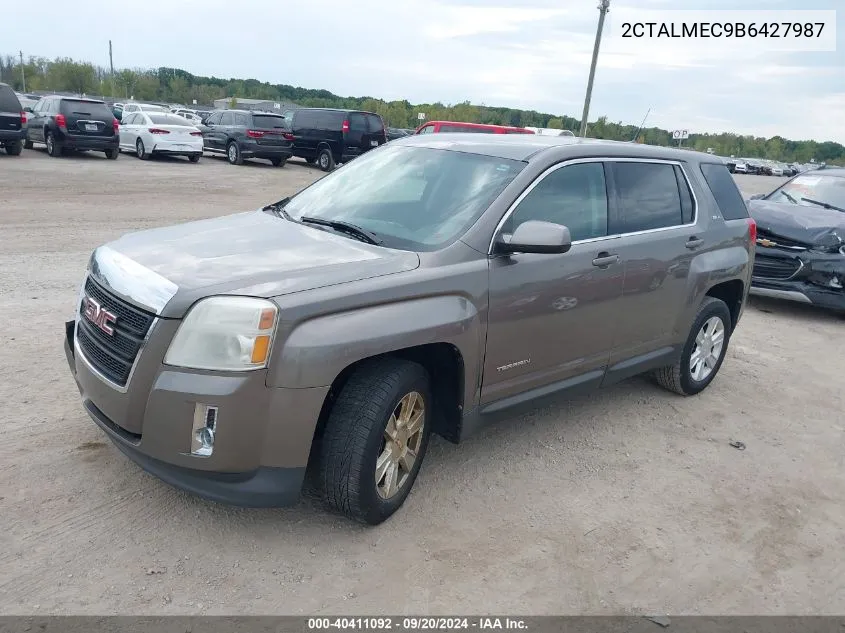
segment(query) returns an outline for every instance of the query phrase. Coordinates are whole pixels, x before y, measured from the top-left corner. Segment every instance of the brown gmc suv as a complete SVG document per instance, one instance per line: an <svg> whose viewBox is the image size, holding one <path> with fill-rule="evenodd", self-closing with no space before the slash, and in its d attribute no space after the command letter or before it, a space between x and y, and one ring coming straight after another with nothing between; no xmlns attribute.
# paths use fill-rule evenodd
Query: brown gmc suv
<svg viewBox="0 0 845 633"><path fill-rule="evenodd" d="M756 228L724 163L705 154L633 144L528 135L442 135L401 138L370 152L290 197L256 211L127 235L94 251L80 292L77 317L66 325L66 354L87 412L118 448L148 471L176 486L217 501L248 506L286 505L297 501L307 473L329 506L365 523L380 523L401 506L418 475L432 432L457 443L489 421L558 394L602 387L647 371L672 392L693 396L715 378L743 309L750 283Z"/></svg>

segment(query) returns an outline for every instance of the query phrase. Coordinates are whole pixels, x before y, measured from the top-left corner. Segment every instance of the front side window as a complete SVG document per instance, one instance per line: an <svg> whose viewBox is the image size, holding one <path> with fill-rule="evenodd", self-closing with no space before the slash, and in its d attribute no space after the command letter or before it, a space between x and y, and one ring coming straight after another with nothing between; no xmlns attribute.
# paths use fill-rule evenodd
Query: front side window
<svg viewBox="0 0 845 633"><path fill-rule="evenodd" d="M387 146L368 152L300 192L287 203L285 210L295 221L308 216L351 223L376 234L386 247L425 251L436 250L456 240L474 223L502 191L525 166L524 162L462 152L416 147Z"/></svg>
<svg viewBox="0 0 845 633"><path fill-rule="evenodd" d="M419 130L418 134L426 134L433 133L434 131L434 126L432 125L426 125Z"/></svg>
<svg viewBox="0 0 845 633"><path fill-rule="evenodd" d="M662 163L632 162L616 162L612 164L621 213L622 232L627 233L682 225L684 221L678 184L673 165Z"/></svg>
<svg viewBox="0 0 845 633"><path fill-rule="evenodd" d="M602 237L608 235L608 205L606 184L603 164L598 162L567 165L559 168L545 176L521 201L511 215L504 228L504 232L511 233L522 223L530 220L550 222L568 227L573 241Z"/></svg>
<svg viewBox="0 0 845 633"><path fill-rule="evenodd" d="M221 125L234 125L234 117L233 113L229 112L224 112L221 117Z"/></svg>

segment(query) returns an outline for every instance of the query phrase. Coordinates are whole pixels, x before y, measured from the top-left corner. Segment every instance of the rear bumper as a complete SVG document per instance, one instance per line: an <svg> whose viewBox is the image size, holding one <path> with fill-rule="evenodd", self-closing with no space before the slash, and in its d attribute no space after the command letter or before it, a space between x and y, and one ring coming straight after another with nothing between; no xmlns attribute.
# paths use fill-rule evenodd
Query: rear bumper
<svg viewBox="0 0 845 633"><path fill-rule="evenodd" d="M238 145L242 156L246 158L272 159L276 158L287 159L293 155L293 144L275 146L261 145L251 142L243 142Z"/></svg>
<svg viewBox="0 0 845 633"><path fill-rule="evenodd" d="M178 142L169 143L171 142L158 143L152 148L151 153L156 154L181 155L189 155L202 154L204 149L202 140L197 141L176 143Z"/></svg>
<svg viewBox="0 0 845 633"><path fill-rule="evenodd" d="M215 502L248 507L278 507L295 504L299 498L305 475L315 426L328 388L310 389L279 389L266 387L264 372L252 372L239 376L188 371L161 365L154 341L140 353L159 368L148 380L140 368L129 381L125 394L111 387L95 373L74 342L75 321L65 323L64 349L68 365L79 390L84 408L92 420L124 454L146 471L171 485ZM206 457L190 454L194 405L203 402L219 409L213 454Z"/></svg>
<svg viewBox="0 0 845 633"><path fill-rule="evenodd" d="M104 150L113 149L118 149L119 145L119 136L115 135L111 137L97 137L78 135L73 135L65 133L59 135L57 139L63 147L70 149Z"/></svg>
<svg viewBox="0 0 845 633"><path fill-rule="evenodd" d="M26 128L19 130L0 130L0 143L5 143L9 142L22 141L26 138Z"/></svg>

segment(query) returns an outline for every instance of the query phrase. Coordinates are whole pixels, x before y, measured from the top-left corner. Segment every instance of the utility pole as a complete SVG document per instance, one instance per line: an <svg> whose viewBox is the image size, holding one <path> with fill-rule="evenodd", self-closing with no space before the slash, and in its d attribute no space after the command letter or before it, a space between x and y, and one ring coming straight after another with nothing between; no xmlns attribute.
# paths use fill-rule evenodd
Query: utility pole
<svg viewBox="0 0 845 633"><path fill-rule="evenodd" d="M582 118L580 132L581 138L586 135L591 96L593 85L604 22L606 14L609 10L610 0L599 0L598 8L600 13L596 35L593 52Z"/></svg>
<svg viewBox="0 0 845 633"><path fill-rule="evenodd" d="M114 97L114 70L112 48L112 42L113 41L109 40L109 50L110 68L111 90L111 96Z"/></svg>
<svg viewBox="0 0 845 633"><path fill-rule="evenodd" d="M26 92L25 73L23 55L22 51L23 50L19 51L20 55L20 60L22 80L23 87L22 90L23 93L27 93Z"/></svg>

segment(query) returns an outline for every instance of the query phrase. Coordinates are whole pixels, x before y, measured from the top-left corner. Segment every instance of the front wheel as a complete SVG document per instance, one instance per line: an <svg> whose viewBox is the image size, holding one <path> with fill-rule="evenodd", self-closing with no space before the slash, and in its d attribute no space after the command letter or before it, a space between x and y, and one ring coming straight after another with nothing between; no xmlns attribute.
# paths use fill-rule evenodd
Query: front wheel
<svg viewBox="0 0 845 633"><path fill-rule="evenodd" d="M319 152L317 161L319 166L322 171L327 172L332 171L335 167L335 161L332 153L330 149L324 148Z"/></svg>
<svg viewBox="0 0 845 633"><path fill-rule="evenodd" d="M401 507L413 485L427 450L433 413L433 402L428 374L423 367L413 362L396 359L385 359L364 364L353 373L340 392L332 407L320 445L319 484L325 500L332 509L361 522L373 525L381 523Z"/></svg>
<svg viewBox="0 0 845 633"><path fill-rule="evenodd" d="M655 371L656 381L663 387L681 395L694 395L701 392L710 384L717 374L726 354L731 333L732 319L728 307L722 300L712 297L706 297L694 321L687 340L679 358L674 365L663 367Z"/></svg>

